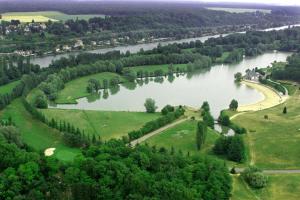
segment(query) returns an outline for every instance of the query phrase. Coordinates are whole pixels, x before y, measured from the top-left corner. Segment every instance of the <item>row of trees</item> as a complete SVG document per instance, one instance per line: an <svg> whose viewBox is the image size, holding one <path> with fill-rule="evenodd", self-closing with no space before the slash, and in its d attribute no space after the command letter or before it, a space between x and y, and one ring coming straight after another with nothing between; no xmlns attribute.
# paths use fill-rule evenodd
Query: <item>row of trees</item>
<svg viewBox="0 0 300 200"><path fill-rule="evenodd" d="M141 129L129 132L128 135L128 137L123 137L123 140L126 142L134 140L139 138L149 133L166 125L167 124L172 122L177 119L184 114L185 110L180 106L178 108L174 109L174 111L169 110L166 114L159 118L152 121L146 123Z"/></svg>

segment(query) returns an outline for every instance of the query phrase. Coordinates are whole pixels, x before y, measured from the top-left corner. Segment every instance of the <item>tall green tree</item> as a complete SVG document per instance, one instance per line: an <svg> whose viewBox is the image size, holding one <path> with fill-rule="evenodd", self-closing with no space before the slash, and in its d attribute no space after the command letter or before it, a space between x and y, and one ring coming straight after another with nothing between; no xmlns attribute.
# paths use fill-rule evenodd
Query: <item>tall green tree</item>
<svg viewBox="0 0 300 200"><path fill-rule="evenodd" d="M197 150L200 150L202 147L204 145L207 133L207 125L203 122L199 121L201 122L198 122L197 127L196 138L196 142Z"/></svg>

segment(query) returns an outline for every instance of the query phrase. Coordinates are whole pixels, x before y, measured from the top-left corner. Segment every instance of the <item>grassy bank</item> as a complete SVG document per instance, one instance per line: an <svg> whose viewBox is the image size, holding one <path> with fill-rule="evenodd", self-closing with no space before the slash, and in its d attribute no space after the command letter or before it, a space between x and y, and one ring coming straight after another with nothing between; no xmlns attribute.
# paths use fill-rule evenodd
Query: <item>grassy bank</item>
<svg viewBox="0 0 300 200"><path fill-rule="evenodd" d="M174 127L164 131L150 138L146 141L150 146L155 145L159 148L160 147L164 147L168 149L169 151L173 146L176 151L180 150L186 153L189 152L192 154L200 153L197 151L196 144L196 129L197 121L188 120L188 121L182 123ZM203 148L200 152L203 153L210 153L215 141L219 136L214 130L210 129L209 129L204 147Z"/></svg>
<svg viewBox="0 0 300 200"><path fill-rule="evenodd" d="M300 167L300 159L299 155L300 151L299 141L300 133L300 120L299 116L300 110L300 104L299 91L296 91L294 95L283 104L264 110L255 112L251 112L240 115L233 119L234 122L248 129L247 142L250 146L252 162L262 168L283 169L291 169ZM287 114L282 114L284 105L287 107ZM264 118L268 115L268 119Z"/></svg>
<svg viewBox="0 0 300 200"><path fill-rule="evenodd" d="M300 192L300 184L299 186L300 178L300 174L282 174L280 175L269 175L268 183L267 187L259 190L251 189L240 177L236 176L233 177L233 183L232 200L251 200L255 199L272 200L298 200Z"/></svg>
<svg viewBox="0 0 300 200"><path fill-rule="evenodd" d="M5 118L12 117L12 119L15 124L19 129L21 134L22 140L31 147L38 151L43 151L48 148L52 147L56 149L54 153L54 156L61 160L66 161L72 160L75 155L79 153L79 149L70 148L65 145L62 140L61 134L57 131L48 127L44 124L37 120L33 119L31 115L25 109L20 99L16 99L9 105L3 110L2 110L0 114L1 118Z"/></svg>
<svg viewBox="0 0 300 200"><path fill-rule="evenodd" d="M0 94L4 94L9 93L13 90L14 87L20 83L19 79L18 81L14 81L5 85L1 86L0 87Z"/></svg>
<svg viewBox="0 0 300 200"><path fill-rule="evenodd" d="M81 129L85 130L86 133L99 135L103 139L105 140L113 138L119 138L124 135L127 135L128 132L141 128L145 123L155 119L161 115L158 113L152 114L141 112L125 112L103 111L96 111L74 110L50 109L42 110L48 119L54 118L58 120L64 120L68 122Z"/></svg>
<svg viewBox="0 0 300 200"><path fill-rule="evenodd" d="M115 77L119 77L121 82L124 82L125 80L124 78L117 74L108 72L102 72L104 73L100 73L82 77L71 81L65 84L65 88L63 90L59 91L58 96L56 100L56 103L64 104L67 103L76 103L76 99L91 95L87 92L86 88L88 84L88 80L90 79L94 79L99 80L102 85L103 80L105 79L109 80Z"/></svg>

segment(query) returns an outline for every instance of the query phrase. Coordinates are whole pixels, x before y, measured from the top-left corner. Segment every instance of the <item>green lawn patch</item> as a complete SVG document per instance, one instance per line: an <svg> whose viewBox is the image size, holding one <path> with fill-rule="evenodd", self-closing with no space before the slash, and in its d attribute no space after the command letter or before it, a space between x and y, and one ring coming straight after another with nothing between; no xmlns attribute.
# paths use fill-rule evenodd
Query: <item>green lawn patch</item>
<svg viewBox="0 0 300 200"><path fill-rule="evenodd" d="M268 180L268 184L265 188L257 190L258 189L251 189L240 177L236 176L233 177L233 185L232 200L251 200L255 199L272 200L298 200L300 192L300 184L299 186L300 178L300 174L281 174L279 175L268 175L269 179Z"/></svg>
<svg viewBox="0 0 300 200"><path fill-rule="evenodd" d="M125 135L130 131L137 130L143 126L147 122L157 119L161 115L158 113L151 114L143 112L126 112L104 111L96 111L74 110L52 109L44 109L46 110L41 110L49 119L54 118L58 120L63 120L72 124L76 127L86 131L84 133L91 134L95 134L101 137L101 139L106 140L113 138L120 138Z"/></svg>
<svg viewBox="0 0 300 200"><path fill-rule="evenodd" d="M227 58L230 54L230 52L223 52L221 57L217 58L216 59L216 63L224 63Z"/></svg>
<svg viewBox="0 0 300 200"><path fill-rule="evenodd" d="M0 86L0 94L3 94L1 95L8 93L10 93L13 89L14 87L20 83L19 79L18 81L14 81L10 83Z"/></svg>
<svg viewBox="0 0 300 200"><path fill-rule="evenodd" d="M55 103L64 104L68 103L72 104L76 103L76 99L91 95L87 92L86 88L88 84L88 80L93 78L98 80L102 83L103 79L107 79L108 81L114 77L118 76L123 83L125 80L124 78L117 74L108 72L102 72L104 73L99 73L87 76L82 77L71 81L65 84L65 88L58 93L58 96Z"/></svg>
<svg viewBox="0 0 300 200"><path fill-rule="evenodd" d="M195 120L188 120L158 134L150 138L146 141L150 146L154 145L159 148L160 147L164 147L168 149L169 151L173 146L176 151L180 150L185 153L189 152L192 154L200 153L197 151L196 144L196 133L197 121ZM205 144L201 150L200 152L203 153L211 153L211 150L215 142L215 140L220 136L213 130L208 128L208 132Z"/></svg>
<svg viewBox="0 0 300 200"><path fill-rule="evenodd" d="M15 124L20 130L23 141L31 147L38 151L43 151L48 148L57 148L54 152L54 156L61 160L66 161L70 161L80 152L79 149L72 148L65 146L62 140L61 134L57 131L48 127L44 124L37 120L33 119L31 115L25 109L20 99L16 99L9 105L5 109L1 111L0 115L2 119L7 119L8 117L12 117L12 119Z"/></svg>
<svg viewBox="0 0 300 200"><path fill-rule="evenodd" d="M249 146L253 163L262 168L283 169L291 169L300 167L300 159L299 155L300 151L299 141L300 137L300 105L299 90L288 101L281 105L268 109L262 111L245 113L234 118L233 121L239 125L248 129L248 135L245 137ZM284 105L287 107L287 114L282 113ZM264 119L264 115L268 115L268 119Z"/></svg>

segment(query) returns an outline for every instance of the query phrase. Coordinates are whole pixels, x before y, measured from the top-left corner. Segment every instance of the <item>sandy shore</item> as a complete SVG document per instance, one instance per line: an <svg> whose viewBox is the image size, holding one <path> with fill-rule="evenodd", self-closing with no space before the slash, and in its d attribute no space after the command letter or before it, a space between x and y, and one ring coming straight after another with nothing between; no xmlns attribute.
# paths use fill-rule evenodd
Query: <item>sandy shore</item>
<svg viewBox="0 0 300 200"><path fill-rule="evenodd" d="M237 110L237 111L241 112L250 111L257 111L269 108L280 104L284 102L288 99L288 96L281 96L278 92L271 88L262 84L248 81L242 81L242 83L257 90L263 94L264 95L264 99L258 102L250 104L244 105L240 105Z"/></svg>
<svg viewBox="0 0 300 200"><path fill-rule="evenodd" d="M53 155L56 148L49 148L44 151L45 156L49 156Z"/></svg>

